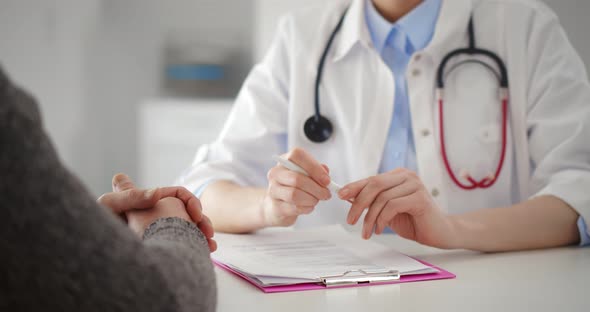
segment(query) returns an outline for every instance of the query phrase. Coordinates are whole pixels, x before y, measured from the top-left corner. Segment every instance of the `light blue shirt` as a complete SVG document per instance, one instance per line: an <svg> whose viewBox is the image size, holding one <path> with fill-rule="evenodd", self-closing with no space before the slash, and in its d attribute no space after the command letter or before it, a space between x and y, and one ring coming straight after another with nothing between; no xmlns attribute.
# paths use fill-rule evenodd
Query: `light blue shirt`
<svg viewBox="0 0 590 312"><path fill-rule="evenodd" d="M417 172L416 154L413 135L409 100L405 75L409 61L414 53L425 48L429 43L433 36L441 5L441 0L426 0L396 22L392 24L380 15L370 0L366 0L365 11L365 17L369 32L375 48L391 71L395 81L395 95L393 105L393 113L379 171L386 172L399 167L404 167Z"/></svg>

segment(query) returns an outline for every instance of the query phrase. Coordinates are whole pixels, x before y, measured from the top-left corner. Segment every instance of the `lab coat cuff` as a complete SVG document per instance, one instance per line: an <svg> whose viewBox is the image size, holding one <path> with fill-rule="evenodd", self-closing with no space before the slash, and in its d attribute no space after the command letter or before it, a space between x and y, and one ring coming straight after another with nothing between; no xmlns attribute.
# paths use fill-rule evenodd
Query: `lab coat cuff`
<svg viewBox="0 0 590 312"><path fill-rule="evenodd" d="M580 236L580 246L590 245L590 233L588 233L589 226L586 221L590 220L590 199L587 195L586 186L590 184L590 180L585 176L578 175L576 176L568 174L566 180L566 176L561 176L561 179L555 179L534 195L531 198L547 195L554 196L564 201L576 211L580 216L577 222Z"/></svg>
<svg viewBox="0 0 590 312"><path fill-rule="evenodd" d="M212 183L220 180L216 179L209 179L202 183L197 189L193 191L193 193L197 198L201 198L200 197L206 188L208 186Z"/></svg>
<svg viewBox="0 0 590 312"><path fill-rule="evenodd" d="M225 180L233 182L240 185L244 185L243 181L236 175L220 168L216 168L210 165L201 165L193 168L185 174L180 177L175 183L178 185L182 185L198 197L199 197L210 184L217 181Z"/></svg>
<svg viewBox="0 0 590 312"><path fill-rule="evenodd" d="M577 224L580 234L580 242L579 246L590 246L590 233L589 233L587 224L582 216L581 215L578 219Z"/></svg>

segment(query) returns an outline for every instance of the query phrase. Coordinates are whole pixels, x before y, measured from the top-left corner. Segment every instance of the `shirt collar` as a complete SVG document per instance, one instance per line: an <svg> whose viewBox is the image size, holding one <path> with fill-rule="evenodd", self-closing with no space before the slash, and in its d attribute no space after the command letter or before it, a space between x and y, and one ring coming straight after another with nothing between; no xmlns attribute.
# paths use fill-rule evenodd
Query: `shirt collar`
<svg viewBox="0 0 590 312"><path fill-rule="evenodd" d="M432 40L421 50L428 49L434 56L438 55L442 55L462 44L466 44L465 40L466 36L467 25L473 8L472 0L454 0L450 1L441 1L440 16L437 18L436 27ZM358 42L368 48L372 41L368 29L364 12L366 0L351 0L350 5L342 26L341 33L334 42L335 48L334 54L332 60L336 62L344 58ZM346 1L332 1L341 5L335 6L325 18L329 21L327 25L334 25L326 27L334 27L342 13L334 14L334 12L343 12L346 8ZM441 59L435 59L436 63Z"/></svg>
<svg viewBox="0 0 590 312"><path fill-rule="evenodd" d="M349 7L347 9L346 15L343 22L340 37L337 43L333 60L337 61L344 57L358 42L366 46L370 46L371 39L365 19L364 9L365 5L365 0L352 0ZM336 25L337 21L336 19L332 24ZM342 8L340 12L345 11ZM341 17L340 13L337 18Z"/></svg>
<svg viewBox="0 0 590 312"><path fill-rule="evenodd" d="M365 0L365 18L370 36L377 51L381 52L394 28L398 28L398 31L406 35L414 50L420 50L426 47L431 40L433 36L441 5L441 0L425 0L410 12L393 24L381 16L374 6L371 0Z"/></svg>

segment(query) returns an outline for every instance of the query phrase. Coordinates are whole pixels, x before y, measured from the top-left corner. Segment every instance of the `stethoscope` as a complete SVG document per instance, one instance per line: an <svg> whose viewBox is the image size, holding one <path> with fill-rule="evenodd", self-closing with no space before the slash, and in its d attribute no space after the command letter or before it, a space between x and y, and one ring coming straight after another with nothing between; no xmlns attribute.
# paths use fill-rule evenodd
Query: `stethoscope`
<svg viewBox="0 0 590 312"><path fill-rule="evenodd" d="M441 151L445 167L453 182L463 190L483 189L491 187L497 180L504 163L507 141L508 99L508 80L506 66L498 55L491 51L476 47L473 21L471 17L468 24L469 47L460 48L450 52L444 57L437 70L437 89L439 113L439 127ZM461 65L467 63L476 63L491 71L498 80L502 105L501 155L495 171L480 180L475 180L467 170L461 170L459 175L469 183L461 182L452 170L448 157L445 144L443 99L444 93L444 79ZM315 83L315 110L314 115L307 119L304 125L304 133L309 140L316 143L322 143L328 140L334 131L331 121L320 114L319 88L326 58L336 35L340 30L347 12L346 9L331 34L319 62ZM477 59L469 59L461 61L455 64L445 73L445 69L450 60L460 55L468 55L472 57L478 55L485 57L497 65L499 73L489 64Z"/></svg>

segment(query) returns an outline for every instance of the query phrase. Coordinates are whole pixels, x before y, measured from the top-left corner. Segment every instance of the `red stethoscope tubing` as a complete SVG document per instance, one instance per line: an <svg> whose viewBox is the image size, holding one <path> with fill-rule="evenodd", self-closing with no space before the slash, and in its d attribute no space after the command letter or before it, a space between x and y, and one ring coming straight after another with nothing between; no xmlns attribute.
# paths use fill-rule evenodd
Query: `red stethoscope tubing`
<svg viewBox="0 0 590 312"><path fill-rule="evenodd" d="M501 58L495 53L489 50L477 48L475 41L475 35L473 17L471 17L468 26L468 35L469 43L468 47L454 50L448 53L441 62L437 71L437 86L438 94L439 116L439 127L441 151L444 164L447 171L453 182L459 187L464 190L473 190L478 188L485 189L489 188L496 183L500 174L504 164L507 146L508 108L509 97L508 86L509 86L507 70L505 65ZM473 178L468 172L462 172L460 176L470 183L465 183L459 180L453 171L449 161L446 149L444 127L444 114L443 107L444 101L443 97L445 70L446 66L450 60L459 55L479 56L487 58L497 65L499 72L497 72L488 63L475 59L458 63L451 70L456 69L458 65L467 62L473 62L481 64L495 73L498 79L502 104L502 128L501 133L502 137L500 158L497 165L495 172L478 181Z"/></svg>
<svg viewBox="0 0 590 312"><path fill-rule="evenodd" d="M504 97L502 100L502 133L501 152L499 161L497 165L495 173L491 176L486 177L478 181L473 178L469 173L465 174L464 178L468 180L470 184L466 184L460 181L455 174L450 164L446 150L444 127L444 121L443 98L442 96L438 99L439 113L439 126L441 151L445 167L450 177L456 185L465 190L472 190L478 188L486 189L494 185L500 174L504 163L507 145L508 109L508 98Z"/></svg>

